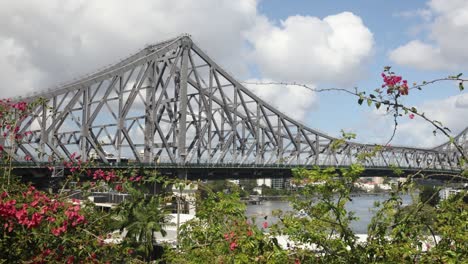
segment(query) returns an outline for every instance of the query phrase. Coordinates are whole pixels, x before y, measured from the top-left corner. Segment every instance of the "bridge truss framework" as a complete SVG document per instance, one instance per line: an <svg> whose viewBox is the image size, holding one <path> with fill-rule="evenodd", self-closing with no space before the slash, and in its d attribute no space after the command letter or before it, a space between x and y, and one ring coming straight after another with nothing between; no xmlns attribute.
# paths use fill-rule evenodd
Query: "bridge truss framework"
<svg viewBox="0 0 468 264"><path fill-rule="evenodd" d="M459 170L460 153L449 142L434 149L403 147L382 147L345 141L321 133L285 115L255 95L213 61L186 35L147 47L122 61L57 89L42 92L22 100L32 101L40 97L47 99L33 110L33 114L21 123L21 132L31 131L15 149L15 159L20 160L27 155L32 157L34 162L45 161L46 157L69 159L74 151L85 160L94 155L105 163L109 163L109 154L113 154L118 164L126 157L140 163L169 163L182 165L203 164L215 166L219 164L265 166L277 164L294 166L298 165L345 166L358 162L367 167L387 167L394 166L402 168L444 170ZM467 129L454 139L467 151ZM357 159L364 154L375 153L362 161ZM40 158L37 151L47 154Z"/></svg>

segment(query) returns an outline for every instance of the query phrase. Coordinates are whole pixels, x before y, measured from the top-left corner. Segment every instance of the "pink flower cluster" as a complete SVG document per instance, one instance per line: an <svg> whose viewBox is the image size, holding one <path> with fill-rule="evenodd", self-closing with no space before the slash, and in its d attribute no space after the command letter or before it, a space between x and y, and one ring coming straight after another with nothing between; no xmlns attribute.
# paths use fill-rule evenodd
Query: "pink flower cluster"
<svg viewBox="0 0 468 264"><path fill-rule="evenodd" d="M61 234L66 232L69 226L74 227L75 227L80 224L86 223L85 217L79 213L80 209L81 209L79 205L73 205L69 207L68 207L64 213L67 218L67 219L63 221L62 225L61 225L56 228L54 228L50 231L56 236L60 236Z"/></svg>
<svg viewBox="0 0 468 264"><path fill-rule="evenodd" d="M383 72L381 75L385 84L382 84L382 88L388 87L387 88L387 94L391 94L396 90L398 94L403 95L408 95L409 89L407 82L407 80L403 80L401 76L393 75L391 74L387 75Z"/></svg>
<svg viewBox="0 0 468 264"><path fill-rule="evenodd" d="M7 192L3 192L0 197L0 216L4 222L2 227L10 233L14 228L16 223L30 229L39 226L44 218L48 218L47 216L51 213L55 213L61 205L59 202L50 200L46 195L38 191L33 187L30 187L27 191L22 193L23 198L26 200L33 200L30 202L26 202L17 204L17 200L13 199L11 200L7 200L9 194Z"/></svg>
<svg viewBox="0 0 468 264"><path fill-rule="evenodd" d="M7 124L2 127L0 124L0 129L4 128L3 129L3 137L7 138L11 135L16 141L23 139L23 137L31 135L32 133L31 131L27 131L23 133L21 133L19 132L20 128L19 126L11 124Z"/></svg>
<svg viewBox="0 0 468 264"><path fill-rule="evenodd" d="M16 109L23 112L27 110L27 106L28 106L26 102L16 102L18 103L13 103L12 106L12 108Z"/></svg>
<svg viewBox="0 0 468 264"><path fill-rule="evenodd" d="M139 182L141 181L143 177L141 176L131 176L129 179L129 181L134 182Z"/></svg>
<svg viewBox="0 0 468 264"><path fill-rule="evenodd" d="M9 98L5 99L0 99L0 112L6 113L9 112L15 112L20 115L23 114L28 111L28 103L23 101L16 102L11 100L12 99ZM4 115L3 114L0 116L0 117Z"/></svg>
<svg viewBox="0 0 468 264"><path fill-rule="evenodd" d="M104 171L100 169L97 169L93 174L93 179L96 180L103 180L106 182L113 182L119 179L119 178L115 173L114 171Z"/></svg>
<svg viewBox="0 0 468 264"><path fill-rule="evenodd" d="M56 217L59 212L63 210L66 217L61 226L51 229L51 233L57 236L66 231L69 222L74 227L85 222L85 217L79 213L80 208L79 205L71 205L55 200L51 199L43 193L31 186L27 191L20 193L24 201L19 202L15 199L9 199L9 192L3 192L0 196L0 220L3 224L3 228L8 232L12 232L17 225L23 226L29 229L35 228L39 226L43 223L52 223L56 222Z"/></svg>
<svg viewBox="0 0 468 264"><path fill-rule="evenodd" d="M229 242L229 249L232 251L236 249L238 245L237 243L237 239L235 233L232 231L229 233L224 234L224 237L227 242Z"/></svg>
<svg viewBox="0 0 468 264"><path fill-rule="evenodd" d="M20 130L20 123L24 120L29 116L29 111L27 102L14 102L10 99L0 99L0 132L2 136L8 140L10 139L13 141L19 141L23 139L23 137L33 134L29 131L25 132ZM4 148L6 146L0 146L0 156L3 154Z"/></svg>
<svg viewBox="0 0 468 264"><path fill-rule="evenodd" d="M76 204L78 205L69 206L65 212L65 214L70 222L71 222L71 226L74 227L80 224L85 223L85 217L79 213L81 208L80 209L80 205Z"/></svg>
<svg viewBox="0 0 468 264"><path fill-rule="evenodd" d="M18 117L20 121L27 117L28 113L28 103L27 103L23 101L18 102L14 102L10 99L0 99L0 118L3 122L2 121L3 125L7 119L16 121ZM12 118L7 118L10 117Z"/></svg>
<svg viewBox="0 0 468 264"><path fill-rule="evenodd" d="M82 166L82 161L80 160L81 156L78 156L75 152L70 155L70 161L64 161L63 163L64 167L69 169L71 173L77 172L81 170Z"/></svg>

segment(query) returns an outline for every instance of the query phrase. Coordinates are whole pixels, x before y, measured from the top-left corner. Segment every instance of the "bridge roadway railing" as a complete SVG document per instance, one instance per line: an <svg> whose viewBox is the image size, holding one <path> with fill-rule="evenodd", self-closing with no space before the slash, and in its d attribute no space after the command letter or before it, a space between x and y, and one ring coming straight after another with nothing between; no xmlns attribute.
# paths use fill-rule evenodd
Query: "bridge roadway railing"
<svg viewBox="0 0 468 264"><path fill-rule="evenodd" d="M189 164L159 163L98 163L94 162L86 165L86 169L117 169L117 170L134 168L139 169L146 169L165 170L169 169L176 170L212 170L210 169L219 170L227 169L232 170L281 170L289 170L297 168L305 168L305 169L333 167L337 169L345 168L349 168L349 166L328 166L306 165L282 164L264 164L260 165L256 164L243 164L223 163L211 164L207 163ZM405 167L401 168L384 166L366 166L365 169L368 173L373 171L378 172L390 172L397 169L407 172L416 172L442 174L456 174L461 172L461 170L450 170L430 168L425 169L410 167ZM40 162L36 163L30 162L14 162L8 165L15 169L47 169L51 171L56 166L62 166L64 165L45 162ZM7 165L0 163L1 168Z"/></svg>

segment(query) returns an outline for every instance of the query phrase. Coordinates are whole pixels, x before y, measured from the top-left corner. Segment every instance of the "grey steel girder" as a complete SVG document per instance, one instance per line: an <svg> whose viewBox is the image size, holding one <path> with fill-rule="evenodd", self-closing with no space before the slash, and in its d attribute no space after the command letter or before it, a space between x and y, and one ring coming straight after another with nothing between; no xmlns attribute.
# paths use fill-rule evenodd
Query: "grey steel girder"
<svg viewBox="0 0 468 264"><path fill-rule="evenodd" d="M60 159L69 160L73 152L81 156L82 161L97 157L105 162L128 159L143 163L206 164L213 167L218 164L261 165L318 165L345 166L359 162L368 167L384 167L395 166L403 168L424 169L459 170L460 153L449 143L430 149L403 147L378 147L374 145L343 141L317 131L287 116L255 95L226 72L199 48L188 36L184 35L158 44L149 46L124 60L62 87L37 93L21 100L32 101L40 97L47 99L33 110L33 114L21 123L21 131L31 131L15 149L16 159L20 160L26 155L32 155L35 162ZM467 151L467 129L454 140ZM363 162L357 158L373 152Z"/></svg>

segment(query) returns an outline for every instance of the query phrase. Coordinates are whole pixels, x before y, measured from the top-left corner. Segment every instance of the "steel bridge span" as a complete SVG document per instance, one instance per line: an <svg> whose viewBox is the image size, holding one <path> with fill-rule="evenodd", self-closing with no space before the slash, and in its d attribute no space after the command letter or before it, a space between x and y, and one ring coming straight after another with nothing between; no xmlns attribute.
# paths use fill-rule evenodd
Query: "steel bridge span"
<svg viewBox="0 0 468 264"><path fill-rule="evenodd" d="M33 114L20 124L21 132L32 131L20 144L9 146L14 149L14 159L18 168L33 168L51 160L70 160L72 153L77 153L84 162L92 157L104 166L111 164L126 166L125 162L162 168L161 164L184 169L197 167L220 168L254 168L258 169L327 166L345 167L357 162L361 163L368 169L378 168L382 170L397 167L407 170L460 171L461 153L449 142L434 148L387 147L344 141L319 132L289 117L255 95L218 65L187 36L183 35L174 39L148 46L125 59L56 89L49 89L21 99L31 102L40 98L45 99L33 109ZM467 154L467 128L454 139ZM22 163L25 156L33 157L27 166ZM359 156L369 156L364 160L358 160Z"/></svg>

